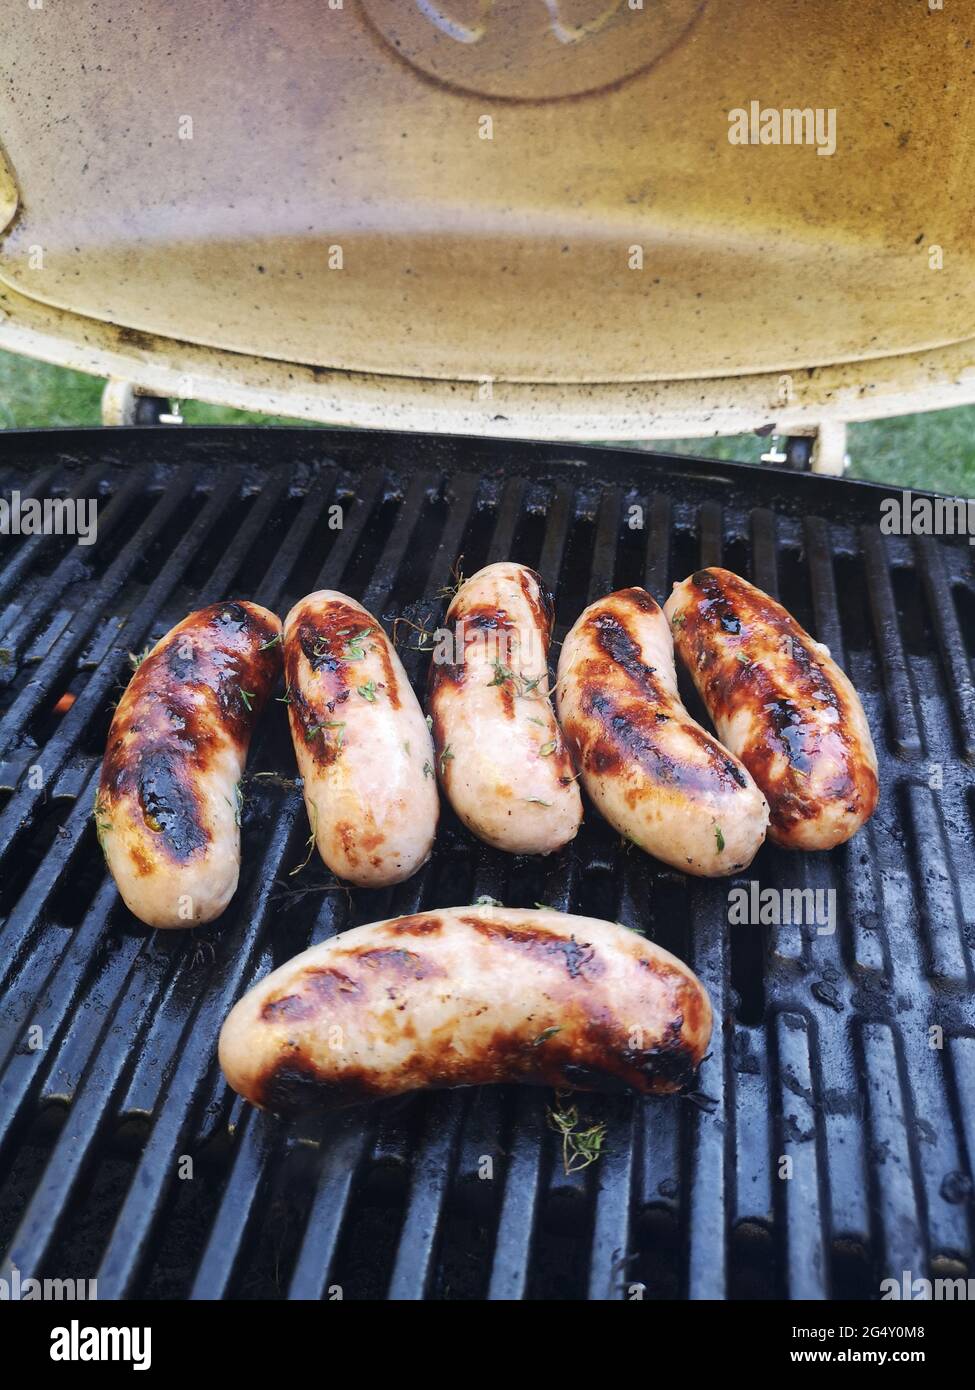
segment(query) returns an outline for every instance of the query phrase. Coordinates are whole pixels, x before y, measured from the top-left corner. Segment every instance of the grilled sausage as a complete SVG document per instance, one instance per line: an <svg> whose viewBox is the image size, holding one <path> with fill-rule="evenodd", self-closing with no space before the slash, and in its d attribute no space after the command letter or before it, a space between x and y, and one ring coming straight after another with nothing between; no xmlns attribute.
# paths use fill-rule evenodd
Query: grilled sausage
<svg viewBox="0 0 975 1390"><path fill-rule="evenodd" d="M311 825L322 860L337 876L359 886L382 887L406 880L430 857L439 814L431 735L405 671L380 623L354 599L334 591L320 591L303 598L285 618L284 654L290 724Z"/></svg>
<svg viewBox="0 0 975 1390"><path fill-rule="evenodd" d="M644 589L630 588L613 593L586 608L565 639L558 667L557 704L566 739L580 769L587 792L611 825L645 851L684 871L703 876L730 874L747 865L763 842L768 821L768 805L745 768L690 716L679 699L670 632L661 608Z"/></svg>
<svg viewBox="0 0 975 1390"><path fill-rule="evenodd" d="M251 601L226 601L194 612L165 635L141 662L120 701L110 727L95 808L96 829L111 872L126 905L135 916L154 928L179 928L210 921L222 914L237 887L240 859L240 783L253 730L281 668L280 619Z"/></svg>
<svg viewBox="0 0 975 1390"><path fill-rule="evenodd" d="M416 1090L502 1082L522 1082L580 1089L665 1093L685 1089L709 1045L712 1015L707 992L688 967L666 951L619 925L553 911L471 907L427 912L358 927L302 953L263 979L231 1010L220 1035L219 1058L226 1079L237 1092L260 1107L280 1113L341 1106Z"/></svg>
<svg viewBox="0 0 975 1390"><path fill-rule="evenodd" d="M441 784L459 818L475 835L496 848L519 854L549 854L576 836L582 817L581 797L551 704L547 660L554 614L551 598L538 575L523 565L505 562L488 565L461 585L446 613L448 641L434 650L429 677L428 698Z"/></svg>
<svg viewBox="0 0 975 1390"><path fill-rule="evenodd" d="M807 850L829 849L849 839L873 813L878 799L877 760L865 714L854 688L823 645L814 641L779 603L740 577L719 567L701 570L675 586L665 607L681 659L685 662L723 742L741 759L767 797L771 810L770 836L785 847Z"/></svg>

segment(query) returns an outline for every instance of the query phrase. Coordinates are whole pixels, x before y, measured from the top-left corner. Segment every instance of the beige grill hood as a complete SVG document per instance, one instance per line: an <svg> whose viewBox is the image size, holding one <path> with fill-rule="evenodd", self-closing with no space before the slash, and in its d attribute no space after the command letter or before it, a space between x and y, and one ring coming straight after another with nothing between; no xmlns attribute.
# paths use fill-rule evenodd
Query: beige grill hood
<svg viewBox="0 0 975 1390"><path fill-rule="evenodd" d="M908 3L685 0L438 0L278 0L271 4L75 0L70 6L9 7L0 23L0 134L8 168L0 256L0 345L137 381L141 386L346 422L572 436L662 434L851 418L975 398L975 180L973 176L973 5ZM835 110L835 153L821 156L814 145L730 144L729 111L756 107Z"/></svg>

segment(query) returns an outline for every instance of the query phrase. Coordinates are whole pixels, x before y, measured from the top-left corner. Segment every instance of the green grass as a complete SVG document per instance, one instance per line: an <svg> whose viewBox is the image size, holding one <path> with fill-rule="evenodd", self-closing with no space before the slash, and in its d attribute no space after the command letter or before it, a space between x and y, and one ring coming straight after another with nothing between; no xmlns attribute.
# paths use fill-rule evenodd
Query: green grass
<svg viewBox="0 0 975 1390"><path fill-rule="evenodd" d="M103 379L22 357L0 350L0 429L23 428L95 426L101 423L100 404L104 383ZM308 425L307 421L294 420L285 417L257 415L244 411L192 401L182 402L182 418L191 424Z"/></svg>
<svg viewBox="0 0 975 1390"><path fill-rule="evenodd" d="M849 426L848 446L852 463L847 476L894 484L901 487L919 487L958 496L975 496L975 405ZM0 351L0 428L66 427L99 424L103 380ZM655 450L758 463L772 441L751 434L710 439L654 441L642 446ZM181 409L187 424L308 425L285 417L258 415L188 400Z"/></svg>

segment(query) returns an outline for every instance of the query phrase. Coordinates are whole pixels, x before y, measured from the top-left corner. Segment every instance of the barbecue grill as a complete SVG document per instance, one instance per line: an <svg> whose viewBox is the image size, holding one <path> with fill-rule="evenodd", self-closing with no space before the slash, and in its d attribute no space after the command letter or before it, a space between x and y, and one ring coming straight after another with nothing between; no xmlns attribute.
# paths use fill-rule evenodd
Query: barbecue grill
<svg viewBox="0 0 975 1390"><path fill-rule="evenodd" d="M97 1277L99 1297L423 1299L877 1297L881 1278L972 1275L972 1162L975 1155L975 1014L972 997L975 580L965 539L883 536L879 527L884 488L726 463L574 446L353 432L122 429L8 435L0 470L3 495L99 497L98 543L80 548L70 536L4 540L0 580L0 1246L22 1276ZM282 705L272 705L258 728L245 782L241 887L222 920L192 933L149 932L125 911L99 853L90 807L112 710L136 654L194 607L235 594L283 611L314 587L346 589L389 624L401 615L402 656L418 690L427 671L415 628L436 628L459 556L465 572L507 557L536 566L556 594L558 641L587 602L615 587L642 583L660 599L695 566L725 564L777 596L835 655L859 689L878 746L882 800L876 816L851 842L830 854L790 854L769 843L735 880L692 880L625 846L590 807L578 840L550 860L513 859L476 843L446 809L433 860L406 884L381 892L341 890L314 855L305 867L307 829ZM605 1152L588 1168L566 1174L545 1091L489 1088L426 1095L288 1123L249 1109L228 1090L215 1063L218 1028L233 1002L268 969L350 925L486 896L516 907L542 903L633 925L689 962L710 990L718 1022L696 1094L679 1098L576 1097L585 1124L606 1124ZM836 890L837 928L728 926L729 889L754 880L766 886Z"/></svg>

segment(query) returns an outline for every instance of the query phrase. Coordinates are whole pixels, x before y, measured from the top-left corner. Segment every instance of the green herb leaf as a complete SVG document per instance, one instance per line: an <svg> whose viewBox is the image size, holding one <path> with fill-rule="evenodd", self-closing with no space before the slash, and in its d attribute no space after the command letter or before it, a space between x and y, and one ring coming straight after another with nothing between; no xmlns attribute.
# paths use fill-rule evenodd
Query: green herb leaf
<svg viewBox="0 0 975 1390"><path fill-rule="evenodd" d="M557 741L553 740L540 747L538 756L545 757L552 755L555 751L557 747Z"/></svg>
<svg viewBox="0 0 975 1390"><path fill-rule="evenodd" d="M582 1130L578 1128L580 1122L578 1108L574 1105L564 1109L559 1099L559 1109L548 1109L548 1120L549 1126L562 1136L562 1150L564 1171L568 1175L588 1167L601 1156L606 1137L606 1125L601 1123Z"/></svg>
<svg viewBox="0 0 975 1390"><path fill-rule="evenodd" d="M533 1048L541 1045L557 1034L562 1031L561 1026L556 1025L545 1030L536 1037L531 1044Z"/></svg>
<svg viewBox="0 0 975 1390"><path fill-rule="evenodd" d="M509 668L503 665L500 660L496 660L492 663L495 674L494 678L489 684L489 688L503 685L507 682L515 679L513 671Z"/></svg>
<svg viewBox="0 0 975 1390"><path fill-rule="evenodd" d="M283 633L279 633L261 645L258 650L262 652L268 650L281 643L283 639Z"/></svg>
<svg viewBox="0 0 975 1390"><path fill-rule="evenodd" d="M100 796L100 791L96 789L93 807L93 814L96 830L96 838L104 854L104 848L103 833L111 829L111 822L107 816L107 812Z"/></svg>
<svg viewBox="0 0 975 1390"><path fill-rule="evenodd" d="M723 852L725 848L725 842L721 827L716 825L715 828L715 835L717 848L719 852Z"/></svg>
<svg viewBox="0 0 975 1390"><path fill-rule="evenodd" d="M369 702L376 702L376 688L375 681L372 680L367 683L357 687L357 693Z"/></svg>
<svg viewBox="0 0 975 1390"><path fill-rule="evenodd" d="M366 653L362 644L365 638L375 632L371 626L359 631L346 642L343 649L343 657L348 661L359 661L365 658Z"/></svg>
<svg viewBox="0 0 975 1390"><path fill-rule="evenodd" d="M446 764L450 761L454 760L454 756L450 749L449 743L444 749L440 755L440 770L441 776L445 776L446 770Z"/></svg>
<svg viewBox="0 0 975 1390"><path fill-rule="evenodd" d="M244 688L238 687L243 702L248 711L252 711L253 707L252 701L255 699L255 692L248 692L243 689Z"/></svg>
<svg viewBox="0 0 975 1390"><path fill-rule="evenodd" d="M294 876L303 870L310 861L315 845L317 834L317 807L313 801L309 807L310 834L307 843L307 853L305 859L297 866L289 872L289 876Z"/></svg>

